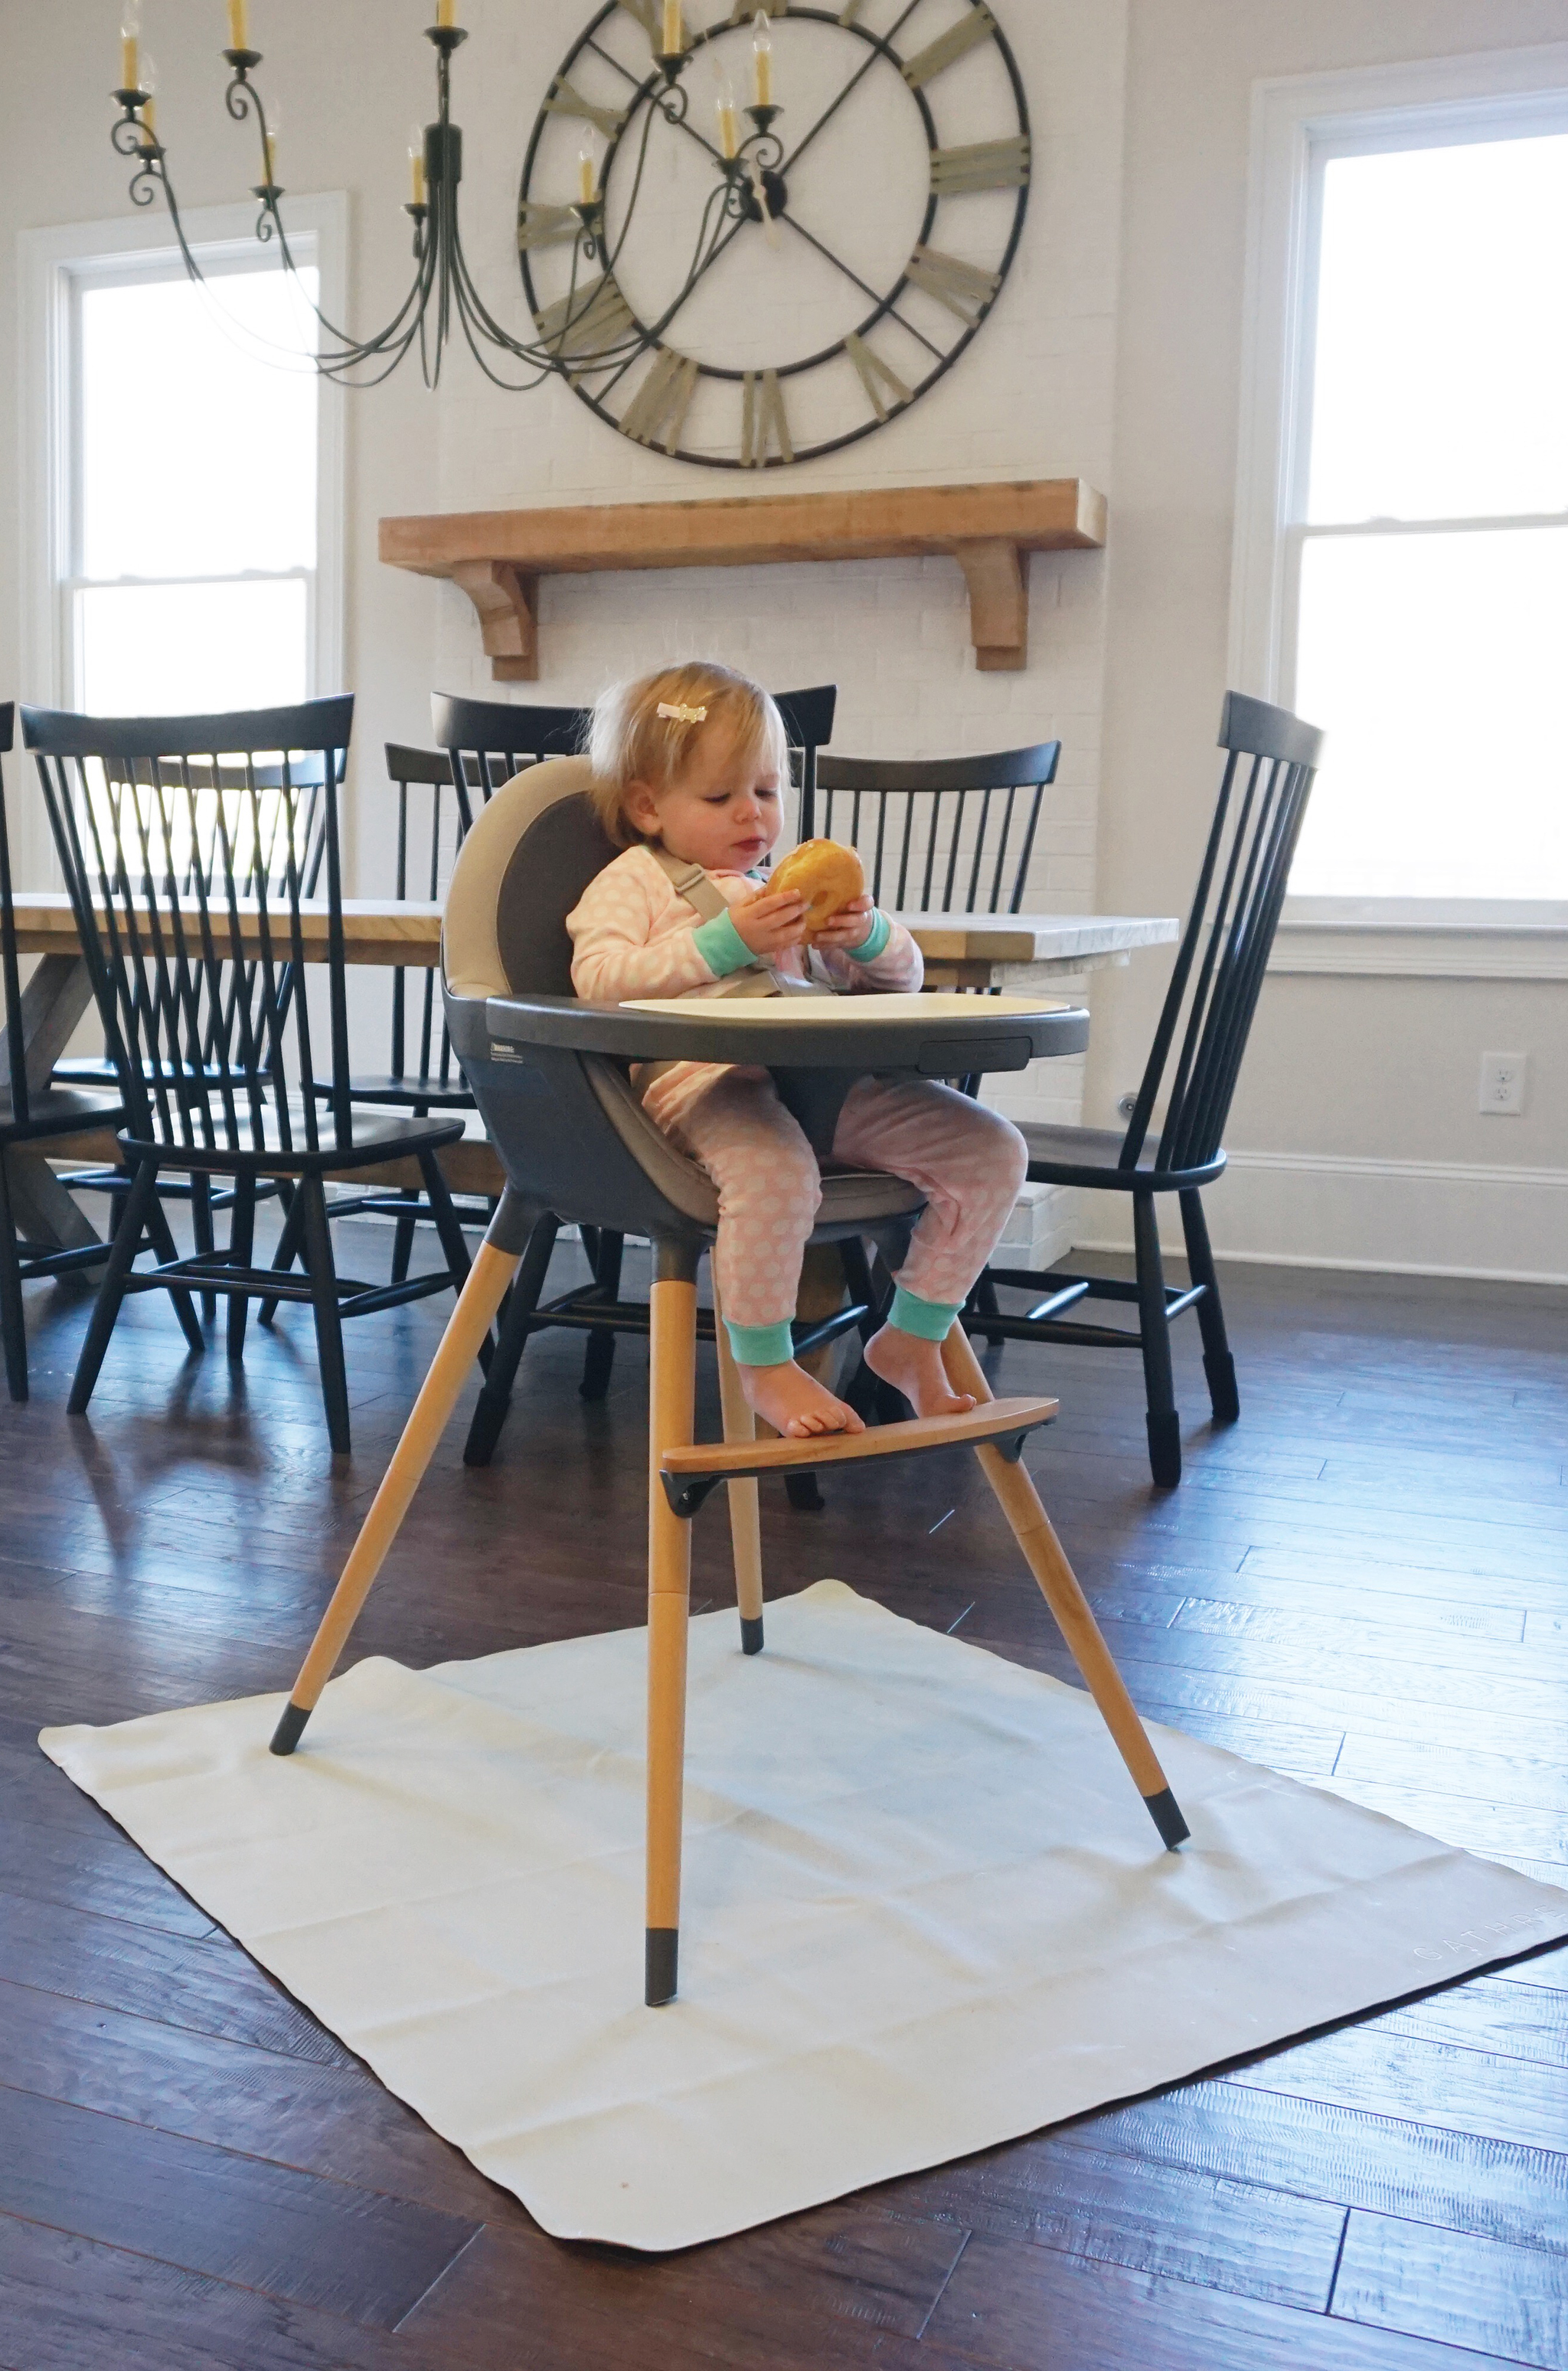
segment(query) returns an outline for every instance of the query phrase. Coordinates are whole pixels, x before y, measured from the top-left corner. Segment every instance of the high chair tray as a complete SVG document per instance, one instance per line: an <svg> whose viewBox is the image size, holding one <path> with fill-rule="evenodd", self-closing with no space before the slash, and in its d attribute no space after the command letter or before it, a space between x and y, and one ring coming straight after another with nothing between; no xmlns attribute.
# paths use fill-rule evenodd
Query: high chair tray
<svg viewBox="0 0 1568 2371"><path fill-rule="evenodd" d="M484 1006L490 1054L496 1059L523 1058L514 1049L533 1046L643 1061L765 1062L769 1068L906 1071L942 1079L963 1073L1022 1070L1034 1058L1078 1053L1089 1041L1088 1012L1046 997L1013 996L852 996L840 999L676 1000L610 1006L546 996L490 997Z"/></svg>

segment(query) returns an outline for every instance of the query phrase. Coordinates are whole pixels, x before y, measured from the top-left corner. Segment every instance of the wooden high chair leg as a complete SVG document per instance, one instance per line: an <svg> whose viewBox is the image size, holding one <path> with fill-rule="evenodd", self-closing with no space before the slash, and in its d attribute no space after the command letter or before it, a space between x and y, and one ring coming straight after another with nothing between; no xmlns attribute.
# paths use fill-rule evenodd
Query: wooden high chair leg
<svg viewBox="0 0 1568 2371"><path fill-rule="evenodd" d="M659 1477L664 1452L691 1445L694 1436L697 1270L700 1246L676 1238L657 1243L651 1295L649 1447L649 1631L647 1767L645 1997L648 2007L664 2005L675 1996L677 1978L691 1522L674 1514Z"/></svg>
<svg viewBox="0 0 1568 2371"><path fill-rule="evenodd" d="M271 1740L271 1752L282 1755L292 1753L340 1657L431 1459L517 1266L522 1251L499 1247L514 1238L515 1214L507 1214L505 1198L478 1254L392 1459L354 1544Z"/></svg>
<svg viewBox="0 0 1568 2371"><path fill-rule="evenodd" d="M1174 1850L1190 1833L1129 1694L1022 1461L1009 1463L996 1447L983 1444L974 1452L1052 1613L1167 1847ZM995 1397L961 1322L955 1322L943 1345L943 1362L953 1389L986 1402Z"/></svg>
<svg viewBox="0 0 1568 2371"><path fill-rule="evenodd" d="M762 1651L764 1641L764 1608L758 1482L750 1476L726 1485L743 1651L749 1656ZM713 1284L713 1304L725 1442L751 1441L756 1438L755 1415L744 1397L722 1313L716 1279Z"/></svg>

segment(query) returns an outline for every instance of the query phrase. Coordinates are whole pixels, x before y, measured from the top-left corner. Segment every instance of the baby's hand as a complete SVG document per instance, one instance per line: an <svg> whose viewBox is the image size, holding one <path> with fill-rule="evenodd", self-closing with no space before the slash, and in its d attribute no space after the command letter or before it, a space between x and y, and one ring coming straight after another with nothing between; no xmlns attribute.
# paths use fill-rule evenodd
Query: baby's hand
<svg viewBox="0 0 1568 2371"><path fill-rule="evenodd" d="M819 947L835 947L848 952L862 944L871 932L876 909L870 896L862 894L817 927L813 935L813 943Z"/></svg>
<svg viewBox="0 0 1568 2371"><path fill-rule="evenodd" d="M730 908L731 919L740 937L753 953L765 960L801 943L807 901L798 893L764 891L759 896Z"/></svg>

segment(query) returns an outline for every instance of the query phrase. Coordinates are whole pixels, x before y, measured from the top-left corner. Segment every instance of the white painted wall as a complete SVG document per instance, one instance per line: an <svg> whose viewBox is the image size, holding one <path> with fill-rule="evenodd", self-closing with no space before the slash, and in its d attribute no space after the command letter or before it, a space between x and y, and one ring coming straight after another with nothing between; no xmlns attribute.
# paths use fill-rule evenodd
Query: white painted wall
<svg viewBox="0 0 1568 2371"><path fill-rule="evenodd" d="M1255 79L1562 40L1568 29L1562 0L1131 0L1130 6L1104 745L1096 902L1103 910L1147 910L1193 879L1218 777L1213 737L1225 678L1239 416L1249 115ZM1568 1274L1568 1094L1563 1070L1568 983L1288 976L1267 981L1228 1132L1235 1170L1207 1198L1216 1245L1240 1255L1535 1276ZM1163 981L1148 964L1097 981L1085 1117L1109 1125L1117 1095L1138 1079ZM1523 1118L1482 1118L1477 1108L1478 1055L1488 1049L1530 1049L1535 1078ZM1124 1210L1096 1206L1084 1215L1086 1237L1129 1242Z"/></svg>

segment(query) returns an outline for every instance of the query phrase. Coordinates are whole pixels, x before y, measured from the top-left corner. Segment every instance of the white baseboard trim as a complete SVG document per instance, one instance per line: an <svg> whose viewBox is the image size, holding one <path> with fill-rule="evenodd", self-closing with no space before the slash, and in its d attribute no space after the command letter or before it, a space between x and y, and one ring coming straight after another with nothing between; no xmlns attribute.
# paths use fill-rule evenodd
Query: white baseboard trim
<svg viewBox="0 0 1568 2371"><path fill-rule="evenodd" d="M1568 1169L1305 1152L1243 1151L1231 1151L1226 1175L1205 1192L1205 1204L1216 1257L1249 1263L1502 1282L1568 1285ZM1130 1250L1130 1213L1122 1196L1089 1197L1078 1242L1084 1249ZM1170 1196L1161 1212L1161 1243L1179 1256L1182 1247L1178 1211Z"/></svg>

